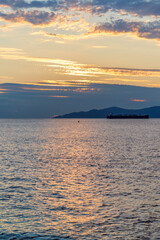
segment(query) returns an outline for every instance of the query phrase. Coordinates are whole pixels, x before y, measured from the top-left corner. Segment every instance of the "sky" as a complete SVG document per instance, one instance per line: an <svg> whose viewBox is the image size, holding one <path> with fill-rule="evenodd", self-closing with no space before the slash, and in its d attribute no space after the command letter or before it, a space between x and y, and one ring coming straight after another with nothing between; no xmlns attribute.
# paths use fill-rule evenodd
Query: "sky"
<svg viewBox="0 0 160 240"><path fill-rule="evenodd" d="M154 0L58 0L0 0L0 113L0 117L7 118L18 117L50 117L76 111L86 111L92 109L100 109L114 106L128 108L142 108L160 105L160 0Z"/></svg>

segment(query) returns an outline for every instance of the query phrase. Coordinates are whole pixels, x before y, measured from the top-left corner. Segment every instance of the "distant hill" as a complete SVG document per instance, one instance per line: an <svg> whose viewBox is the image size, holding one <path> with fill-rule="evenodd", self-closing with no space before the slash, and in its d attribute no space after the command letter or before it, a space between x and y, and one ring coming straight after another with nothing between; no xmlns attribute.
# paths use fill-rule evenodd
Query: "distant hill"
<svg viewBox="0 0 160 240"><path fill-rule="evenodd" d="M125 109L117 107L112 107L104 109L98 110L94 109L89 111L84 112L84 111L79 112L75 112L59 116L54 117L57 118L106 118L107 115L111 113L114 114L143 114L147 114L151 117L149 118L160 118L160 106L155 106L157 107L153 107L141 109Z"/></svg>

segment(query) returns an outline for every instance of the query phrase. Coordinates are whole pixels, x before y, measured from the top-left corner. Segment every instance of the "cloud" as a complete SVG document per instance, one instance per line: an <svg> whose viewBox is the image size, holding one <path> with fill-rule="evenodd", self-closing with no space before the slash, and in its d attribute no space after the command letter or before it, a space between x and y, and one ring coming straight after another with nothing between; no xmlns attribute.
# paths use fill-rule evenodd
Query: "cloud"
<svg viewBox="0 0 160 240"><path fill-rule="evenodd" d="M97 92L97 89L86 85L82 86L79 84L71 84L65 85L65 87L64 89L64 85L58 84L58 81L55 81L56 83L53 81L49 83L46 81L44 81L40 83L23 83L15 84L10 83L0 84L0 93L4 93L7 96L11 94L16 95L24 95L31 96L35 98L40 97L41 99L53 97L56 98L63 98L76 97L74 96L81 93L82 94L92 92Z"/></svg>
<svg viewBox="0 0 160 240"><path fill-rule="evenodd" d="M89 35L99 34L116 34L114 35L123 34L127 34L125 33L133 34L140 38L151 39L160 40L160 21L147 22L137 21L128 21L121 19L110 22L107 22L96 26L93 31L90 32Z"/></svg>
<svg viewBox="0 0 160 240"><path fill-rule="evenodd" d="M43 31L39 31L37 32L33 32L32 35L42 35L46 37L59 39L62 40L75 40L86 39L90 37L91 36L92 38L91 34L77 34L79 35L75 34L76 35L68 34L61 34L51 33Z"/></svg>
<svg viewBox="0 0 160 240"><path fill-rule="evenodd" d="M155 77L155 82L157 87L159 86L156 80L159 82L160 73L160 69L148 69L128 68L108 67L104 67L93 65L79 63L75 61L64 59L59 59L39 57L29 56L23 53L22 49L4 48L0 48L0 58L3 59L16 61L18 60L37 63L41 66L47 67L51 72L53 68L54 74L56 74L64 77L65 75L72 76L71 79L74 77L79 80L74 81L70 80L71 81L66 81L46 80L45 83L55 85L72 86L77 84L81 85L95 83L107 83L113 81L116 83L131 84L144 86L146 83L146 86L152 86L151 78ZM150 82L148 79L149 76Z"/></svg>
<svg viewBox="0 0 160 240"><path fill-rule="evenodd" d="M147 100L145 99L133 99L130 101L135 102L141 102L139 103L147 102Z"/></svg>
<svg viewBox="0 0 160 240"><path fill-rule="evenodd" d="M61 96L55 95L57 96L50 96L48 97L57 98L68 98L70 96Z"/></svg>
<svg viewBox="0 0 160 240"><path fill-rule="evenodd" d="M9 76L0 76L0 81L3 80L10 80L14 78L10 76Z"/></svg>
<svg viewBox="0 0 160 240"><path fill-rule="evenodd" d="M132 14L139 16L160 16L160 2L155 0L149 0L151 1L145 0L137 0L131 1L121 0L107 1L97 0L93 0L92 3L92 9L93 13L99 14L101 13L105 13L109 11L117 12L121 13Z"/></svg>
<svg viewBox="0 0 160 240"><path fill-rule="evenodd" d="M23 50L21 49L16 48L12 48L0 47L0 54L11 55L20 54L24 54Z"/></svg>
<svg viewBox="0 0 160 240"><path fill-rule="evenodd" d="M152 21L148 22L144 21L130 21L122 19L118 19L120 20L112 20L112 21L99 24L94 27L87 26L88 28L88 33L76 34L64 34L50 33L45 31L41 31L33 32L32 35L42 35L45 37L54 38L62 40L78 40L92 38L107 35L117 35L126 34L133 35L139 38L151 40L155 40L160 41L160 21ZM95 46L93 48L105 48L108 46Z"/></svg>
<svg viewBox="0 0 160 240"><path fill-rule="evenodd" d="M91 48L99 49L103 49L108 48L108 46L100 45L93 45L95 46L91 46Z"/></svg>
<svg viewBox="0 0 160 240"><path fill-rule="evenodd" d="M27 1L23 0L1 0L0 4L3 10L0 10L0 17L4 22L19 23L29 23L35 26L46 26L52 24L54 25L55 29L72 30L76 31L76 34L64 34L60 32L51 33L43 32L43 35L50 37L68 40L74 40L85 39L92 36L93 37L102 34L121 34L126 33L133 34L140 38L160 40L160 20L157 18L160 17L160 1L154 0L137 0L133 1L119 0L110 1L98 0L42 0ZM104 22L104 17L101 15L107 13L116 13L116 17L122 18L122 19ZM131 21L131 15L135 15L136 21ZM142 15L148 17L148 21L143 21ZM78 32L83 30L87 32L82 34L77 34ZM82 13L89 14L91 20L85 15ZM95 18L94 15L99 15L99 19ZM91 24L93 24L93 29L91 32ZM102 23L98 25L100 18ZM9 10L5 8L2 7L9 7ZM157 19L155 22L155 16Z"/></svg>
<svg viewBox="0 0 160 240"><path fill-rule="evenodd" d="M97 14L106 13L109 11L117 12L117 11L121 12L122 11L126 13L135 14L141 16L159 16L160 14L160 2L156 0L136 0L132 1L120 0L109 1L99 0L44 0L40 1L36 0L28 2L29 1L21 0L1 0L1 3L0 1L1 6L5 6L9 7L13 9L29 9L34 8L39 9L44 8L48 8L52 10L64 10L77 9L83 11L95 13Z"/></svg>
<svg viewBox="0 0 160 240"><path fill-rule="evenodd" d="M18 10L18 11L10 13L8 13L0 12L0 18L4 19L3 20L15 23L23 23L25 22L30 23L34 25L46 25L52 22L55 18L55 14L53 12L39 11L38 10L28 11L27 12L22 10Z"/></svg>
<svg viewBox="0 0 160 240"><path fill-rule="evenodd" d="M57 2L56 0L40 1L34 1L36 0L29 2L22 0L1 0L0 5L3 6L11 7L13 9L20 9L24 8L22 9L37 8L35 9L40 8L49 8L53 9L57 6Z"/></svg>

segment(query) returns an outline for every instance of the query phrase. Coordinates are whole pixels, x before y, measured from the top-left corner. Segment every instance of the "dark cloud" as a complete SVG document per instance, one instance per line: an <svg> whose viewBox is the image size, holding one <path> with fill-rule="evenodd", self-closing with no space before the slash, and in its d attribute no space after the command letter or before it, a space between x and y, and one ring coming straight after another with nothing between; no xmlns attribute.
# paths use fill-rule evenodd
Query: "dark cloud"
<svg viewBox="0 0 160 240"><path fill-rule="evenodd" d="M23 0L1 0L0 3L1 5L11 7L13 9L19 9L26 8L24 9L35 8L49 8L53 9L57 6L57 2L56 0L40 1L35 1L27 2Z"/></svg>
<svg viewBox="0 0 160 240"><path fill-rule="evenodd" d="M55 14L62 14L70 9L75 9L87 12L98 15L107 13L108 11L117 12L136 15L140 17L145 16L155 17L160 16L160 0L136 0L132 1L124 0L78 0L37 0L29 2L25 0L1 0L0 3L1 6L7 6L11 8L13 12L0 11L0 17L7 21L15 22L24 21L28 22L34 25L48 24L53 21ZM130 23L121 20L113 23L104 24L103 28L113 28L120 32L125 31L127 32L137 30L140 37L144 35L145 38L147 34L148 36L147 38L159 38L159 22L148 23L134 22ZM156 37L156 30L158 36Z"/></svg>
<svg viewBox="0 0 160 240"><path fill-rule="evenodd" d="M55 16L56 15L52 12L40 11L37 10L29 11L26 12L22 10L18 10L18 11L11 13L6 13L0 12L0 17L7 21L14 22L25 22L23 21L30 23L34 25L43 25L48 24L54 20Z"/></svg>
<svg viewBox="0 0 160 240"><path fill-rule="evenodd" d="M111 23L109 22L104 23L97 26L95 28L90 34L97 33L111 33L115 34L126 33L133 33L137 35L137 36L141 38L152 39L160 40L160 21L148 22L130 22L125 20L119 19L121 20L112 21Z"/></svg>
<svg viewBox="0 0 160 240"><path fill-rule="evenodd" d="M34 1L28 2L24 0L1 0L0 3L2 5L11 7L13 9L19 9L26 8L24 9L35 8L49 8L52 10L58 8L64 9L65 8L69 8L76 7L80 9L84 9L85 6L85 11L90 10L94 13L98 14L99 13L105 13L109 11L109 10L116 11L124 11L127 13L136 14L140 16L159 16L160 14L160 1L158 0L149 0L151 1L143 0L136 0L132 1L124 0L85 0L56 0L50 0Z"/></svg>
<svg viewBox="0 0 160 240"><path fill-rule="evenodd" d="M93 6L93 12L98 13L105 13L109 10L116 11L124 11L127 13L136 14L140 16L159 16L160 14L160 1L158 0L149 0L151 1L143 0L136 0L132 1L124 0L112 0L108 1L104 0L93 0L92 4Z"/></svg>
<svg viewBox="0 0 160 240"><path fill-rule="evenodd" d="M59 86L57 87L44 86L23 84L0 84L0 90L4 89L4 93L0 93L0 106L1 118L41 118L50 117L54 115L58 115L67 113L71 112L84 110L85 111L96 108L100 109L113 106L116 106L128 108L141 108L151 106L160 105L160 101L159 97L160 93L160 88L153 88L139 87L119 85L101 84L91 84L88 88L96 90L90 91L76 91L79 87L66 87L64 93L64 88ZM137 101L133 101L133 99L145 99L147 102ZM63 98L63 96L68 96L67 98Z"/></svg>

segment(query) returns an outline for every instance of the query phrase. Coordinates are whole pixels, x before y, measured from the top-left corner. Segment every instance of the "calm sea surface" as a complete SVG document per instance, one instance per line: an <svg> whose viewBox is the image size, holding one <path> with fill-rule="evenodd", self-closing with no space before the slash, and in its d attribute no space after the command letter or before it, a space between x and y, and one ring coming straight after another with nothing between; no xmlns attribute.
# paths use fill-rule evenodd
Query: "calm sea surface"
<svg viewBox="0 0 160 240"><path fill-rule="evenodd" d="M80 119L79 124L77 119L31 120L12 120L0 119L0 126L0 239L80 239L133 240L155 240L160 239L160 120L153 119L145 120L135 120Z"/></svg>

